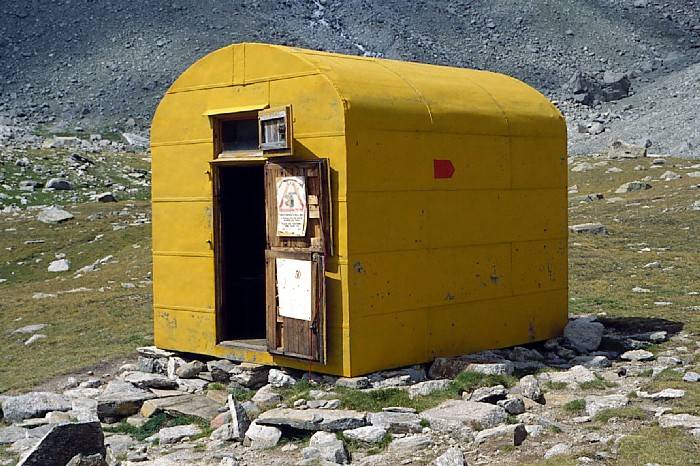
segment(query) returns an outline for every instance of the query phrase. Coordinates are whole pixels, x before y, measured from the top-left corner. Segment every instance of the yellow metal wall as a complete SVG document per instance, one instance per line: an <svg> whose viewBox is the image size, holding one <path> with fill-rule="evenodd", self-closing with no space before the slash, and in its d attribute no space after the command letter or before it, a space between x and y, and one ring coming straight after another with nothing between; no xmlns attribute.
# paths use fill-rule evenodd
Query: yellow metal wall
<svg viewBox="0 0 700 466"><path fill-rule="evenodd" d="M560 333L567 320L566 131L562 116L543 96L517 80L492 73L338 55L274 46L247 44L223 48L195 64L177 80L158 108L153 127L154 303L156 345L167 348L307 369L308 363L274 357L264 352L236 352L215 345L213 258L207 240L211 239L211 184L206 171L213 155L211 127L204 111L253 105L294 105L295 151L300 158L327 157L331 159L336 257L330 261L327 275L329 323L329 364L315 370L347 376L464 353L547 338ZM451 179L433 179L433 159L450 159L457 170Z"/></svg>
<svg viewBox="0 0 700 466"><path fill-rule="evenodd" d="M346 102L348 162L348 237L351 369L356 374L432 360L436 356L455 355L549 338L560 333L567 320L566 128L562 116L543 96L519 81L494 73L311 53L324 67ZM449 159L456 169L451 179L434 179L433 160Z"/></svg>
<svg viewBox="0 0 700 466"><path fill-rule="evenodd" d="M349 373L347 286L342 277L347 276L347 254L345 193L346 189L345 162L344 109L334 88L317 69L298 57L274 48L252 44L227 47L213 53L196 63L175 82L158 107L152 127L154 303L155 343L162 348L308 369L310 363L271 356L267 352L244 351L217 346L215 310L214 260L210 242L212 238L212 187L209 162L213 159L213 133L206 112L249 106L274 106L292 104L294 111L295 159L322 157L331 159L333 188L334 240L338 255L327 263L329 346L327 372Z"/></svg>

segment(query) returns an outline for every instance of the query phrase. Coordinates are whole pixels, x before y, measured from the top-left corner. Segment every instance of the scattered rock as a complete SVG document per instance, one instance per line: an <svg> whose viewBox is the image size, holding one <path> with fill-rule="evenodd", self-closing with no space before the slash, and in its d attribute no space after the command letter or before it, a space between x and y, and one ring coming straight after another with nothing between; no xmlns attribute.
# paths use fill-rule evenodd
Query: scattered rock
<svg viewBox="0 0 700 466"><path fill-rule="evenodd" d="M255 404L262 409L273 407L281 402L282 398L279 394L274 391L274 387L271 385L265 385L258 390L251 400Z"/></svg>
<svg viewBox="0 0 700 466"><path fill-rule="evenodd" d="M52 224L56 224L64 222L74 218L74 216L68 212L60 208L55 206L51 206L40 211L37 217L37 220L43 223Z"/></svg>
<svg viewBox="0 0 700 466"><path fill-rule="evenodd" d="M625 395L606 395L600 396L592 395L585 397L586 407L586 414L592 417L601 411L608 409L615 409L624 407L628 404L629 400Z"/></svg>
<svg viewBox="0 0 700 466"><path fill-rule="evenodd" d="M170 389L174 389L178 387L177 381L172 380L165 376L160 374L141 372L127 372L124 377L124 380L138 387L143 388Z"/></svg>
<svg viewBox="0 0 700 466"><path fill-rule="evenodd" d="M564 336L571 345L578 351L582 353L587 353L597 350L601 343L604 327L600 322L596 322L588 318L580 318L569 321L564 330Z"/></svg>
<svg viewBox="0 0 700 466"><path fill-rule="evenodd" d="M234 399L232 395L228 395L228 404L231 417L231 438L237 440L243 440L245 436L245 432L250 428L250 421L246 412L242 405Z"/></svg>
<svg viewBox="0 0 700 466"><path fill-rule="evenodd" d="M650 393L643 391L638 391L637 394L640 398L643 398L655 400L662 400L675 399L684 397L686 392L684 390L668 388L655 393Z"/></svg>
<svg viewBox="0 0 700 466"><path fill-rule="evenodd" d="M607 235L608 231L606 227L599 223L586 223L584 224L579 224L570 226L569 230L574 233L585 233L597 235Z"/></svg>
<svg viewBox="0 0 700 466"><path fill-rule="evenodd" d="M686 382L696 382L700 381L700 374L690 371L686 373L685 373L682 380Z"/></svg>
<svg viewBox="0 0 700 466"><path fill-rule="evenodd" d="M113 202L117 202L117 198L116 197L112 192L103 192L105 193L101 193L94 195L93 199L98 202L105 203Z"/></svg>
<svg viewBox="0 0 700 466"><path fill-rule="evenodd" d="M505 399L508 392L503 385L498 385L491 387L483 387L476 389L473 393L469 394L465 393L470 401L494 404L500 401Z"/></svg>
<svg viewBox="0 0 700 466"><path fill-rule="evenodd" d="M206 369L206 365L204 363L195 360L182 365L176 369L175 374L179 377L185 379L190 379L195 378L202 372Z"/></svg>
<svg viewBox="0 0 700 466"><path fill-rule="evenodd" d="M64 259L53 260L49 265L47 271L56 273L69 271L71 263L68 259L62 258Z"/></svg>
<svg viewBox="0 0 700 466"><path fill-rule="evenodd" d="M370 387L370 380L366 377L341 378L336 379L335 386L353 389L364 389Z"/></svg>
<svg viewBox="0 0 700 466"><path fill-rule="evenodd" d="M51 188L57 190L69 190L73 189L72 184L67 180L60 178L53 178L48 180L46 184L46 188Z"/></svg>
<svg viewBox="0 0 700 466"><path fill-rule="evenodd" d="M317 432L309 439L309 446L303 450L303 455L305 459L319 459L331 462L337 464L344 464L348 463L348 456L342 441L337 438L334 434L326 432Z"/></svg>
<svg viewBox="0 0 700 466"><path fill-rule="evenodd" d="M509 424L479 431L475 437L475 442L478 444L488 444L490 448L496 449L505 446L517 446L521 445L528 435L524 424Z"/></svg>
<svg viewBox="0 0 700 466"><path fill-rule="evenodd" d="M516 415L521 414L525 412L525 404L523 399L519 397L511 397L497 402L497 405L505 409L508 414L512 415Z"/></svg>
<svg viewBox="0 0 700 466"><path fill-rule="evenodd" d="M66 396L48 392L32 392L21 395L1 398L2 403L2 411L5 420L12 422L18 422L27 419L41 417L47 413L53 411L69 411L72 406L71 400Z"/></svg>
<svg viewBox="0 0 700 466"><path fill-rule="evenodd" d="M682 178L682 176L672 171L665 171L660 177L661 180L666 181L672 181L677 180Z"/></svg>
<svg viewBox="0 0 700 466"><path fill-rule="evenodd" d="M387 433L386 429L382 427L374 425L371 425L343 431L343 435L348 439L369 444L379 443L383 440Z"/></svg>
<svg viewBox="0 0 700 466"><path fill-rule="evenodd" d="M659 417L658 422L660 427L664 428L681 427L681 428L694 429L700 428L700 416L696 416L688 414L664 414Z"/></svg>
<svg viewBox="0 0 700 466"><path fill-rule="evenodd" d="M76 456L81 454L87 456L98 454L103 458L106 453L104 445L104 436L99 422L56 424L50 430L36 445L24 454L18 462L18 466L34 466L65 465Z"/></svg>
<svg viewBox="0 0 700 466"><path fill-rule="evenodd" d="M156 397L153 393L140 389L127 382L115 380L108 383L103 393L97 399L98 404L97 409L97 414L102 421L126 417L137 413L145 401Z"/></svg>
<svg viewBox="0 0 700 466"><path fill-rule="evenodd" d="M647 146L638 146L620 141L615 141L609 148L607 152L608 157L612 159L618 159L641 158L646 157L647 153Z"/></svg>
<svg viewBox="0 0 700 466"><path fill-rule="evenodd" d="M391 433L418 433L422 431L422 428L420 418L417 414L408 412L393 412L383 411L385 412L371 413L367 414L367 420L372 426L379 427Z"/></svg>
<svg viewBox="0 0 700 466"><path fill-rule="evenodd" d="M560 443L555 445L546 451L543 458L548 459L557 456L564 455L568 455L571 451L571 445L562 443Z"/></svg>
<svg viewBox="0 0 700 466"><path fill-rule="evenodd" d="M526 375L520 379L517 388L517 392L523 396L543 405L545 400L541 387L538 380L532 375Z"/></svg>
<svg viewBox="0 0 700 466"><path fill-rule="evenodd" d="M427 435L413 435L396 439L390 443L388 451L404 453L404 454L421 450L432 445L432 439Z"/></svg>
<svg viewBox="0 0 700 466"><path fill-rule="evenodd" d="M624 353L620 356L621 359L631 361L649 361L654 359L654 355L650 352L645 350L632 350Z"/></svg>
<svg viewBox="0 0 700 466"><path fill-rule="evenodd" d="M313 431L321 430L333 432L357 428L367 424L365 413L349 410L330 410L316 409L298 410L287 408L277 408L261 413L256 422L261 425L282 426L300 430Z"/></svg>
<svg viewBox="0 0 700 466"><path fill-rule="evenodd" d="M438 406L427 410L421 413L421 418L429 422L432 427L439 427L441 424L448 428L454 423L465 425L474 429L486 429L494 427L506 420L507 414L503 408L491 404L460 400L447 400Z"/></svg>
<svg viewBox="0 0 700 466"><path fill-rule="evenodd" d="M195 425L191 424L189 425L183 425L163 428L157 433L156 437L158 438L161 445L176 443L184 439L193 437L202 433L201 429Z"/></svg>
<svg viewBox="0 0 700 466"><path fill-rule="evenodd" d="M268 375L268 383L274 387L286 387L291 386L296 384L296 380L291 376L280 370L276 369L270 369Z"/></svg>
<svg viewBox="0 0 700 466"><path fill-rule="evenodd" d="M653 188L650 184L642 181L633 181L631 182L625 183L618 188L615 192L619 194L632 192L646 190Z"/></svg>
<svg viewBox="0 0 700 466"><path fill-rule="evenodd" d="M432 466L466 466L466 462L464 458L462 451L455 447L451 447L444 453L437 458L432 464Z"/></svg>
<svg viewBox="0 0 700 466"><path fill-rule="evenodd" d="M173 415L177 415L196 416L210 422L218 415L220 404L213 400L203 395L186 394L180 394L177 396L173 396L162 398L146 400L140 409L140 414L145 417L150 417L159 412L164 412Z"/></svg>
<svg viewBox="0 0 700 466"><path fill-rule="evenodd" d="M282 434L281 430L275 427L261 425L254 421L246 432L245 437L245 443L254 449L267 449L274 448L278 443Z"/></svg>

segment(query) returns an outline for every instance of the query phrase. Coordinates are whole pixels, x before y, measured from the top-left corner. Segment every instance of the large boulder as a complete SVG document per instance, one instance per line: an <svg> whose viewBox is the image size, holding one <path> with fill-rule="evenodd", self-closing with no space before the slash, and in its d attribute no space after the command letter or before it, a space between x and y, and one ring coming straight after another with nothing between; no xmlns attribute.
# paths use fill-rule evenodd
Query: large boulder
<svg viewBox="0 0 700 466"><path fill-rule="evenodd" d="M276 427L260 425L255 420L250 426L245 435L245 444L250 446L253 449L265 449L274 448L278 443L282 434L281 430Z"/></svg>
<svg viewBox="0 0 700 466"><path fill-rule="evenodd" d="M420 416L430 423L431 427L436 427L440 430L440 426L445 426L448 431L453 423L465 425L476 430L486 429L495 427L507 420L507 412L500 406L484 403L461 400L448 400L434 408L422 412Z"/></svg>
<svg viewBox="0 0 700 466"><path fill-rule="evenodd" d="M405 412L378 412L374 413L370 413L366 416L369 422L372 426L380 427L391 433L408 433L410 432L417 433L422 431L421 420L417 414Z"/></svg>
<svg viewBox="0 0 700 466"><path fill-rule="evenodd" d="M144 401L157 397L153 393L136 387L130 383L122 381L113 380L109 382L104 391L97 399L98 405L96 410L100 420L104 421L117 419L138 413Z"/></svg>
<svg viewBox="0 0 700 466"><path fill-rule="evenodd" d="M55 206L50 206L40 211L37 217L37 220L43 223L52 224L56 224L61 223L74 218L74 216L65 210Z"/></svg>
<svg viewBox="0 0 700 466"><path fill-rule="evenodd" d="M7 397L2 400L2 411L6 420L12 422L18 422L26 419L40 417L51 411L69 411L72 406L70 398L66 396L48 392L31 392L22 395Z"/></svg>
<svg viewBox="0 0 700 466"><path fill-rule="evenodd" d="M310 460L314 459L326 461L335 464L345 464L349 462L347 453L344 446L343 442L337 438L334 434L326 432L317 432L309 439L309 446L303 449L303 455L305 459Z"/></svg>
<svg viewBox="0 0 700 466"><path fill-rule="evenodd" d="M286 427L299 430L314 431L320 430L333 432L357 428L367 424L366 413L349 410L333 410L317 409L297 410L289 408L277 408L262 413L256 420L257 424L262 425L282 427Z"/></svg>
<svg viewBox="0 0 700 466"><path fill-rule="evenodd" d="M647 153L647 149L646 145L640 146L623 142L624 141L614 141L608 149L607 152L608 157L612 159L629 159L646 157Z"/></svg>
<svg viewBox="0 0 700 466"><path fill-rule="evenodd" d="M464 466L467 464L464 459L464 455L461 450L455 447L451 447L437 458L435 460L432 464L434 466Z"/></svg>
<svg viewBox="0 0 700 466"><path fill-rule="evenodd" d="M570 321L566 326L564 330L564 336L571 346L581 353L587 353L597 350L600 345L604 330L604 325L589 318L579 318Z"/></svg>
<svg viewBox="0 0 700 466"><path fill-rule="evenodd" d="M54 425L48 433L32 448L22 456L17 466L34 466L65 465L76 456L81 454L87 456L96 455L105 456L104 436L99 422L88 422L86 423L71 423Z"/></svg>

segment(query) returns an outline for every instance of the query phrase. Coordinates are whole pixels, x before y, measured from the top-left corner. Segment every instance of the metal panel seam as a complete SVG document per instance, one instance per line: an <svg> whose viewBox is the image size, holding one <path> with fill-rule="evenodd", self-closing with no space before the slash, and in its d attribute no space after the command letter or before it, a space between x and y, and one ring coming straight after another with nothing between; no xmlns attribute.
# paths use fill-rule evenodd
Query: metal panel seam
<svg viewBox="0 0 700 466"><path fill-rule="evenodd" d="M556 288L543 291L538 291L494 297L463 301L451 301L447 304L446 304L412 307L413 308L404 308L392 310L385 312L372 313L356 317L359 319L364 319L377 316L401 314L407 312L413 312L424 309L426 310L440 308L448 308L460 304L466 304L481 303L491 301L502 300L528 296L543 295L549 294L560 291L568 291L568 287L563 287L561 288Z"/></svg>

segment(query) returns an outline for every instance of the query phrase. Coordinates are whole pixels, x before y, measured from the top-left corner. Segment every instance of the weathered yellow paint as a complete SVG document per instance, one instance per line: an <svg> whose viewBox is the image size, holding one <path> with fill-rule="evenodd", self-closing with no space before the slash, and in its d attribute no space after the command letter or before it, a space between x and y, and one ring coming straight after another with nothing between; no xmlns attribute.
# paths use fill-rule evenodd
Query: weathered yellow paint
<svg viewBox="0 0 700 466"><path fill-rule="evenodd" d="M262 44L236 44L208 54L179 77L160 102L152 126L153 178L154 319L156 344L164 348L350 376L451 355L545 339L560 334L567 318L566 127L562 116L542 94L513 78L489 72L333 54ZM228 348L217 344L212 250L210 161L213 157L212 130L208 115L232 108L265 108L292 104L294 118L294 160L329 158L332 174L333 236L336 254L327 260L328 362L323 366L255 351ZM448 158L456 169L451 179L434 179L433 161Z"/></svg>

